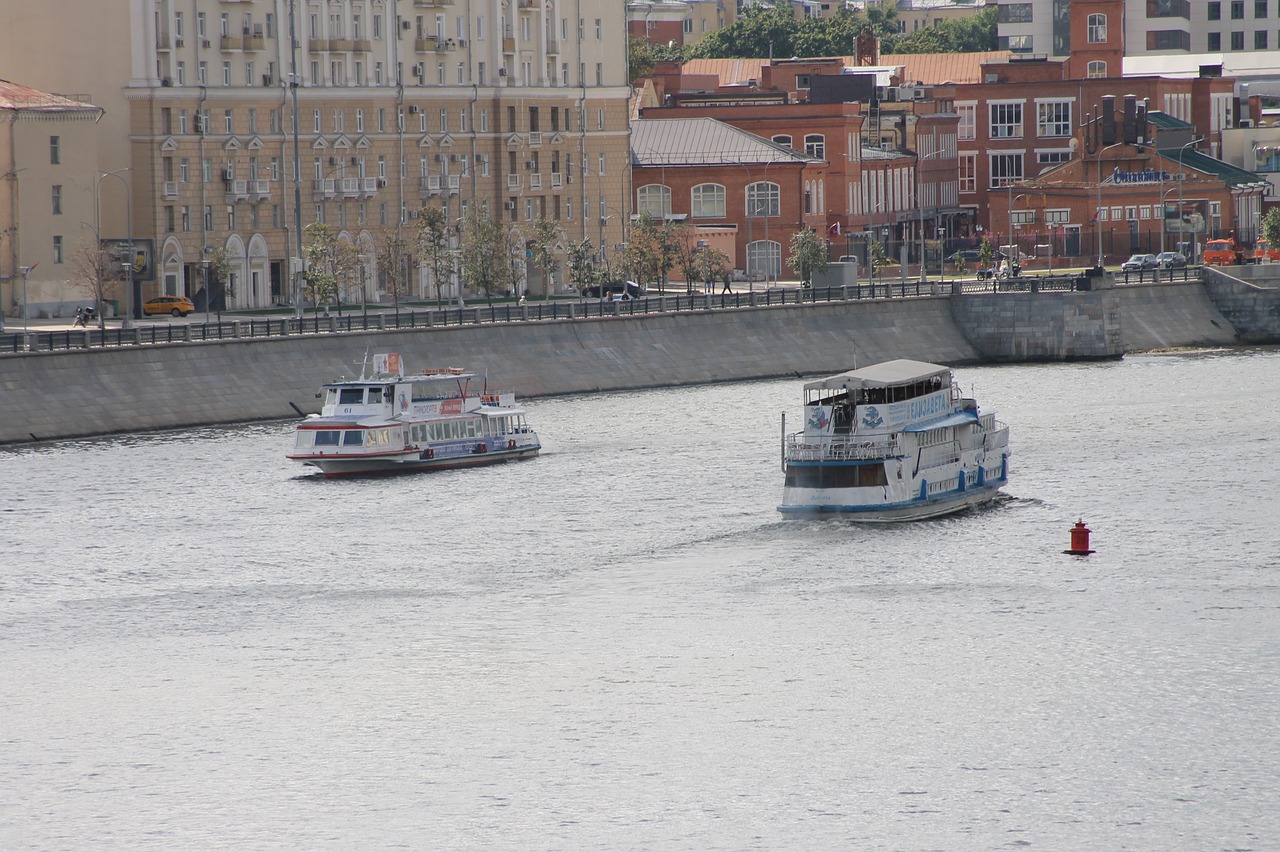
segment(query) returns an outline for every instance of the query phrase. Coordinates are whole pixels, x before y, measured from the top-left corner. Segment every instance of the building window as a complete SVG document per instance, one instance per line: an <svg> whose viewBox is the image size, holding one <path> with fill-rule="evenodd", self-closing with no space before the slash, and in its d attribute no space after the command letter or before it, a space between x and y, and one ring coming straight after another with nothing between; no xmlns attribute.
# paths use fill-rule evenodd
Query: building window
<svg viewBox="0 0 1280 852"><path fill-rule="evenodd" d="M637 191L637 200L636 213L647 213L654 217L665 218L671 211L671 193L669 188L663 185L651 185L641 186Z"/></svg>
<svg viewBox="0 0 1280 852"><path fill-rule="evenodd" d="M792 139L791 135L779 134L773 136L771 140L776 144L782 145L788 147L792 146Z"/></svg>
<svg viewBox="0 0 1280 852"><path fill-rule="evenodd" d="M1231 32L1231 45L1230 49L1233 51L1240 51L1244 49L1244 33L1241 31Z"/></svg>
<svg viewBox="0 0 1280 852"><path fill-rule="evenodd" d="M796 89L809 89L811 86L811 75L805 74L796 76Z"/></svg>
<svg viewBox="0 0 1280 852"><path fill-rule="evenodd" d="M1107 16L1103 14L1090 14L1087 20L1087 39L1089 44L1099 44L1108 42L1107 31Z"/></svg>
<svg viewBox="0 0 1280 852"><path fill-rule="evenodd" d="M1087 64L1086 74L1087 78L1105 78L1107 75L1107 63L1104 61L1097 60L1091 61Z"/></svg>
<svg viewBox="0 0 1280 852"><path fill-rule="evenodd" d="M1265 30L1257 30L1254 34L1254 50L1264 50L1268 49L1268 32Z"/></svg>
<svg viewBox="0 0 1280 852"><path fill-rule="evenodd" d="M1190 5L1188 0L1147 0L1147 18L1156 18L1179 17L1190 20Z"/></svg>
<svg viewBox="0 0 1280 852"><path fill-rule="evenodd" d="M780 186L775 183L762 181L748 185L746 191L746 215L750 218L780 216Z"/></svg>
<svg viewBox="0 0 1280 852"><path fill-rule="evenodd" d="M990 188L999 188L1023 179L1023 164L1024 154L1020 153L989 153L990 163Z"/></svg>
<svg viewBox="0 0 1280 852"><path fill-rule="evenodd" d="M53 263L58 264L63 263L63 237L59 235L52 236L52 245Z"/></svg>
<svg viewBox="0 0 1280 852"><path fill-rule="evenodd" d="M747 272L753 279L757 277L776 278L781 274L781 244L775 241L767 240L758 240L747 244Z"/></svg>
<svg viewBox="0 0 1280 852"><path fill-rule="evenodd" d="M1232 0L1230 8L1231 20L1244 20L1244 9L1245 5L1244 0Z"/></svg>
<svg viewBox="0 0 1280 852"><path fill-rule="evenodd" d="M1190 50L1190 33L1183 30L1148 30L1147 34L1147 50Z"/></svg>
<svg viewBox="0 0 1280 852"><path fill-rule="evenodd" d="M997 19L999 23L1031 23L1033 19L1033 3L1003 3L998 6Z"/></svg>
<svg viewBox="0 0 1280 852"><path fill-rule="evenodd" d="M1072 159L1072 153L1070 149L1060 149L1062 150L1037 151L1037 163L1040 165L1056 165L1068 162Z"/></svg>
<svg viewBox="0 0 1280 852"><path fill-rule="evenodd" d="M1068 137L1072 135L1071 101L1055 101L1053 102L1042 102L1037 104L1037 123L1038 137Z"/></svg>
<svg viewBox="0 0 1280 852"><path fill-rule="evenodd" d="M972 140L976 138L976 104L957 104L955 108L959 116L958 135L958 140Z"/></svg>
<svg viewBox="0 0 1280 852"><path fill-rule="evenodd" d="M1065 224L1070 221L1070 209L1044 210L1044 223L1056 225Z"/></svg>
<svg viewBox="0 0 1280 852"><path fill-rule="evenodd" d="M1212 52L1221 51L1221 33L1215 32L1211 32L1207 34L1207 49Z"/></svg>
<svg viewBox="0 0 1280 852"><path fill-rule="evenodd" d="M62 185L52 185L51 195L52 207L52 215L62 215Z"/></svg>
<svg viewBox="0 0 1280 852"><path fill-rule="evenodd" d="M1269 13L1269 4L1268 0L1255 0L1254 6L1255 18L1260 20L1268 18Z"/></svg>
<svg viewBox="0 0 1280 852"><path fill-rule="evenodd" d="M1207 9L1207 19L1211 21L1221 20L1221 2L1209 2Z"/></svg>
<svg viewBox="0 0 1280 852"><path fill-rule="evenodd" d="M1015 53L1030 53L1033 49L1033 36L1029 35L1016 35L1016 36L998 37L998 48Z"/></svg>
<svg viewBox="0 0 1280 852"><path fill-rule="evenodd" d="M959 193L973 193L977 191L976 161L977 161L977 153L960 153L958 158L959 168Z"/></svg>
<svg viewBox="0 0 1280 852"><path fill-rule="evenodd" d="M50 158L50 164L60 164L60 136L50 136L49 140Z"/></svg>
<svg viewBox="0 0 1280 852"><path fill-rule="evenodd" d="M820 134L807 134L805 137L805 153L810 156L819 159L825 159L825 137Z"/></svg>
<svg viewBox="0 0 1280 852"><path fill-rule="evenodd" d="M989 104L990 114L990 138L994 139L1003 138L1023 138L1022 116L1023 103L1019 102L1013 103L1004 103L998 102Z"/></svg>
<svg viewBox="0 0 1280 852"><path fill-rule="evenodd" d="M693 187L691 195L691 216L695 218L722 218L726 216L726 191L724 185L714 184L701 184Z"/></svg>
<svg viewBox="0 0 1280 852"><path fill-rule="evenodd" d="M1014 210L1011 214L1011 221L1014 226L1033 224L1035 221L1035 210Z"/></svg>

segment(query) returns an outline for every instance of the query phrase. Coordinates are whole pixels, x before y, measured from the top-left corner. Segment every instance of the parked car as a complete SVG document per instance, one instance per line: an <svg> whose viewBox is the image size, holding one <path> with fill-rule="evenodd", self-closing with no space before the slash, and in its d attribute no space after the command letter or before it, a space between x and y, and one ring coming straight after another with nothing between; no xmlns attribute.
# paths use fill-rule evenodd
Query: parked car
<svg viewBox="0 0 1280 852"><path fill-rule="evenodd" d="M1158 266L1163 269L1168 269L1181 268L1187 266L1187 258L1180 253L1172 251L1167 251L1159 253L1156 258Z"/></svg>
<svg viewBox="0 0 1280 852"><path fill-rule="evenodd" d="M153 315L170 314L175 317L184 317L193 312L196 308L190 299L180 296L160 296L143 302L143 313L148 316Z"/></svg>
<svg viewBox="0 0 1280 852"><path fill-rule="evenodd" d="M645 288L633 281L615 281L589 287L585 291L585 296L591 298L610 299L614 296L624 296L630 299L636 299L643 298L645 294Z"/></svg>
<svg viewBox="0 0 1280 852"><path fill-rule="evenodd" d="M1123 272L1139 272L1149 270L1157 269L1157 260L1155 255L1149 254L1134 254L1120 266Z"/></svg>
<svg viewBox="0 0 1280 852"><path fill-rule="evenodd" d="M965 249L955 252L946 258L946 262L955 265L958 261L962 261L966 264L980 263L980 251L976 249ZM1003 252L998 250L994 250L992 256L993 261L997 262L1006 259L1007 255Z"/></svg>

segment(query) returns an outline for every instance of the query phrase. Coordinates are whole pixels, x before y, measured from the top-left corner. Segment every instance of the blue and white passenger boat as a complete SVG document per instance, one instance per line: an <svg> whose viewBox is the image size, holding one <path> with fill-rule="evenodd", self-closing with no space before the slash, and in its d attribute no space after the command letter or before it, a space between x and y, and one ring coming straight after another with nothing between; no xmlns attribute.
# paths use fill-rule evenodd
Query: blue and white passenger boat
<svg viewBox="0 0 1280 852"><path fill-rule="evenodd" d="M804 430L788 434L784 413L782 456L785 481L780 512L799 515L825 513L842 514L861 521L888 522L936 517L993 500L1008 478L1009 429L991 413L981 413L975 400L963 397L948 367L909 360L895 360L805 383L804 388Z"/></svg>
<svg viewBox="0 0 1280 852"><path fill-rule="evenodd" d="M527 423L524 411L515 407L514 394L509 391L491 391L476 375L459 368L431 369L407 376L397 353L374 355L371 371L366 363L359 378L324 384L322 411L297 423L293 449L286 457L319 468L326 477L470 467L534 457L541 451L539 437Z"/></svg>

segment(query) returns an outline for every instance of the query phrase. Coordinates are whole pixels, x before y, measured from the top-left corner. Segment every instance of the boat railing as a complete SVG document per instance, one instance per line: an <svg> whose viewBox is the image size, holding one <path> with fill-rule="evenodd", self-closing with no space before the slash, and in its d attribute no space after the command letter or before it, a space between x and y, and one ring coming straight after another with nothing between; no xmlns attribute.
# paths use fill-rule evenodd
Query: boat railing
<svg viewBox="0 0 1280 852"><path fill-rule="evenodd" d="M984 443L984 450L988 452L994 451L1002 447L1008 447L1009 426L998 420L994 422L995 428L986 432Z"/></svg>
<svg viewBox="0 0 1280 852"><path fill-rule="evenodd" d="M795 433L787 436L786 455L789 460L806 461L841 461L881 459L894 457L901 454L901 447L899 441L892 439L874 441L863 438L836 436L807 436L802 433Z"/></svg>

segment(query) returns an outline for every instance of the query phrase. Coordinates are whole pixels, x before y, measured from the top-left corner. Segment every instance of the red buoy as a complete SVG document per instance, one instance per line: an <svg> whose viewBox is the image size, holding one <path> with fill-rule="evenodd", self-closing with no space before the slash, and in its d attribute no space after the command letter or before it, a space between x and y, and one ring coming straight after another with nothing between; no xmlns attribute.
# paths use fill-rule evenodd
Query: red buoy
<svg viewBox="0 0 1280 852"><path fill-rule="evenodd" d="M1076 555L1088 555L1096 552L1088 546L1091 544L1089 540L1091 531L1084 523L1081 518L1070 530L1071 542L1071 546L1069 550L1064 551L1065 554Z"/></svg>

